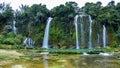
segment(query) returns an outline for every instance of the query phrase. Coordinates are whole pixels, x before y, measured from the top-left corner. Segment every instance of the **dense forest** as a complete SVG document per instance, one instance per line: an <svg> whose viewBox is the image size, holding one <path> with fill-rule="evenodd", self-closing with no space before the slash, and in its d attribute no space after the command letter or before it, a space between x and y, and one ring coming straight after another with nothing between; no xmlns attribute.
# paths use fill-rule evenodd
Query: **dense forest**
<svg viewBox="0 0 120 68"><path fill-rule="evenodd" d="M103 24L106 26L108 34L108 38L109 40L107 45L112 48L115 48L120 47L120 2L115 5L115 3L114 1L110 1L106 6L102 6L102 2L92 3L87 2L82 8L79 8L77 3L75 2L66 2L64 5L62 4L58 6L57 6L50 10L47 8L45 7L47 6L40 3L41 4L34 4L31 6L26 5L22 5L18 8L20 8L20 10L13 10L10 4L2 3L0 3L0 48L22 48L24 47L23 42L26 37L31 37L35 42L35 43L34 47L38 48L42 47L42 45L44 34L45 29L47 22L48 17L52 17L53 19L51 23L50 30L49 44L52 45L60 45L61 48L74 48L76 39L75 34L74 17L77 15L83 14L85 15L89 15L91 16L93 21L93 25L98 25L97 27L93 26L96 31L99 29L99 32L103 29L101 28ZM13 21L16 21L16 25L14 25L18 28L17 33L18 34L14 34L13 29ZM84 45L83 47L85 47Z"/></svg>

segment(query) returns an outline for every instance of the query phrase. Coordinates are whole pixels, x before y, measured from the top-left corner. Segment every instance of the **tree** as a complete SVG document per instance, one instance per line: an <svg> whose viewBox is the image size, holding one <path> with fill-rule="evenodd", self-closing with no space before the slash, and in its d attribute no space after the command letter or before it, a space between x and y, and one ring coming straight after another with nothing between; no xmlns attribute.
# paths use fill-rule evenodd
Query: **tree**
<svg viewBox="0 0 120 68"><path fill-rule="evenodd" d="M20 26L17 27L22 31L19 31L19 33L26 33L24 35L28 34L29 32L28 33L29 28L28 30L28 25L32 27L39 25L41 23L47 22L46 21L47 19L50 15L49 11L46 7L45 5L39 4L34 4L30 7L25 5L21 5L20 10L21 11L16 11L16 20L18 23L16 24ZM22 30L20 29L24 29Z"/></svg>
<svg viewBox="0 0 120 68"><path fill-rule="evenodd" d="M11 8L10 4L6 4L3 2L4 3L0 3L0 28L1 26L0 31L4 28L5 25L9 23L9 24L13 24L12 23L14 17L13 14L12 6Z"/></svg>

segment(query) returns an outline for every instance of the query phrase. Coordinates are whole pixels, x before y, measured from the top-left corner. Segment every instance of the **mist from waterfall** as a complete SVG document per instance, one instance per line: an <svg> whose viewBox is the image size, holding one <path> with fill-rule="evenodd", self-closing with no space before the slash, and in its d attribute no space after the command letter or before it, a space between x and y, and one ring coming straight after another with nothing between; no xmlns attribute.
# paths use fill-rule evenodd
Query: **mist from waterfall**
<svg viewBox="0 0 120 68"><path fill-rule="evenodd" d="M49 17L47 21L46 29L45 30L43 42L43 46L41 47L48 49L49 47L48 46L49 34L50 24L53 18Z"/></svg>

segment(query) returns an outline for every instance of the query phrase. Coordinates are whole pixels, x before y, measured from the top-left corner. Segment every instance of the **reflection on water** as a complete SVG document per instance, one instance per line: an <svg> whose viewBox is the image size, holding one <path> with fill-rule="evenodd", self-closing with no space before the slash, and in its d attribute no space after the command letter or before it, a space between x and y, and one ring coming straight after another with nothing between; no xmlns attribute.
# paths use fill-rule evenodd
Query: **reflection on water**
<svg viewBox="0 0 120 68"><path fill-rule="evenodd" d="M48 68L48 59L47 61L48 57L46 54L44 55L43 56L44 68Z"/></svg>
<svg viewBox="0 0 120 68"><path fill-rule="evenodd" d="M55 56L51 55L47 56L49 55L43 55L40 57L34 57L33 60L17 60L10 64L2 65L1 64L0 68L120 68L120 60L116 59L115 57L109 56L92 55L85 56L83 55L84 56L76 55L53 55Z"/></svg>

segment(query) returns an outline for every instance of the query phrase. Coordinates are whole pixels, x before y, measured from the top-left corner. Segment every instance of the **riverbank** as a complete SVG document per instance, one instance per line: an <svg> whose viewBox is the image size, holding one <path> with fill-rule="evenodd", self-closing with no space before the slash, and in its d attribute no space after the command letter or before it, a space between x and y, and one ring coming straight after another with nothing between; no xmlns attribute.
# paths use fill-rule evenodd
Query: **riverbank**
<svg viewBox="0 0 120 68"><path fill-rule="evenodd" d="M0 65L11 63L13 63L10 61L16 60L20 58L20 56L23 56L23 54L18 52L15 50L10 50L0 49ZM8 61L9 61L9 62L8 63Z"/></svg>

